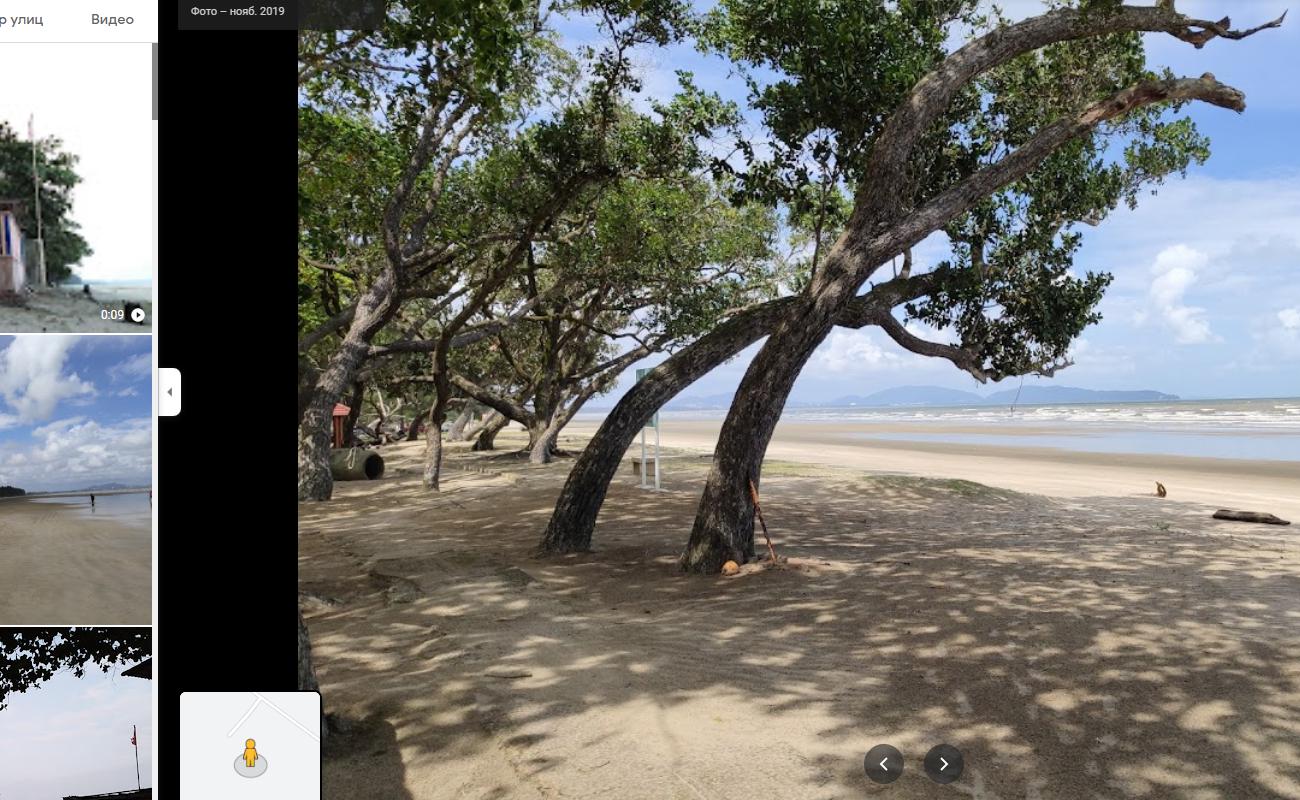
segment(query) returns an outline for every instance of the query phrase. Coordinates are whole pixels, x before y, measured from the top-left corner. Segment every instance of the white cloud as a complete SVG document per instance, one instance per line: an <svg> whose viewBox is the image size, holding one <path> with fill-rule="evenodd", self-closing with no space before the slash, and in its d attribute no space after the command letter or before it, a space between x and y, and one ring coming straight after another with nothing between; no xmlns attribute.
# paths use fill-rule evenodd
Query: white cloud
<svg viewBox="0 0 1300 800"><path fill-rule="evenodd" d="M30 490L68 489L109 482L146 483L151 473L151 420L146 417L106 425L82 416L53 421L32 431L33 445L21 447L12 443L0 449L0 483L18 486Z"/></svg>
<svg viewBox="0 0 1300 800"><path fill-rule="evenodd" d="M1256 329L1255 338L1263 346L1256 354L1256 362L1263 365L1274 364L1278 359L1287 360L1300 359L1300 306L1280 309L1268 323Z"/></svg>
<svg viewBox="0 0 1300 800"><path fill-rule="evenodd" d="M17 414L18 422L37 422L50 418L61 400L94 394L94 386L74 373L63 374L69 351L76 343L78 336L31 335L16 337L9 346L0 352L0 395Z"/></svg>
<svg viewBox="0 0 1300 800"><path fill-rule="evenodd" d="M899 355L884 349L875 342L867 331L840 328L836 328L819 347L810 363L814 373L859 374L900 366L904 361Z"/></svg>
<svg viewBox="0 0 1300 800"><path fill-rule="evenodd" d="M108 373L113 382L138 380L150 377L152 366L152 358L151 353L145 352L129 358L108 368Z"/></svg>
<svg viewBox="0 0 1300 800"><path fill-rule="evenodd" d="M1157 256L1151 270L1154 275L1148 290L1148 309L1140 314L1138 321L1142 322L1153 316L1174 334L1176 342L1180 344L1201 344L1215 339L1205 315L1205 309L1184 304L1184 296L1198 280L1198 272L1204 268L1210 259L1205 253L1182 244L1164 248Z"/></svg>

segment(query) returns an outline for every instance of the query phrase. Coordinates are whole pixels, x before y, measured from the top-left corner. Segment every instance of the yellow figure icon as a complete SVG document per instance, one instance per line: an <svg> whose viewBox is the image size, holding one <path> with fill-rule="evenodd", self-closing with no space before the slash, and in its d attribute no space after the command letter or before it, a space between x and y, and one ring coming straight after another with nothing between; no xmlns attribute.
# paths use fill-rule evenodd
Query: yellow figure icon
<svg viewBox="0 0 1300 800"><path fill-rule="evenodd" d="M257 754L255 740L250 738L246 740L246 747L244 753L244 757L245 763L248 768L252 768L256 766Z"/></svg>

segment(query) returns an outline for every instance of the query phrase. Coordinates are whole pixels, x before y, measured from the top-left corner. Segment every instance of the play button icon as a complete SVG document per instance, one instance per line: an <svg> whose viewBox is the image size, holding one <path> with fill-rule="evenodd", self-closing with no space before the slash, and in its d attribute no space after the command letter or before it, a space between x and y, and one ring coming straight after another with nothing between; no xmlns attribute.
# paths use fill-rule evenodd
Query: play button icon
<svg viewBox="0 0 1300 800"><path fill-rule="evenodd" d="M869 750L864 759L864 769L868 778L878 784L890 784L901 776L904 765L903 756L897 748L887 744L879 744Z"/></svg>
<svg viewBox="0 0 1300 800"><path fill-rule="evenodd" d="M964 759L960 751L948 744L941 744L931 749L926 756L923 763L925 772L934 781L941 784L947 784L959 779L964 766Z"/></svg>

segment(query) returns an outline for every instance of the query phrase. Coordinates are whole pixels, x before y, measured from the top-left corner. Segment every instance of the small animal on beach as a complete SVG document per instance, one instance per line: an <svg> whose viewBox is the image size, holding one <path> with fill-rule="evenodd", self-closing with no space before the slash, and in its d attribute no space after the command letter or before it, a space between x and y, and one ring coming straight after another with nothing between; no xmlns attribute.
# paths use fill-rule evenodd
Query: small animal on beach
<svg viewBox="0 0 1300 800"><path fill-rule="evenodd" d="M729 560L723 564L721 571L721 575L728 576L739 574L739 565L733 560Z"/></svg>
<svg viewBox="0 0 1300 800"><path fill-rule="evenodd" d="M1167 496L1167 491L1165 486L1161 482L1157 481L1156 484L1156 496L1163 498Z"/></svg>

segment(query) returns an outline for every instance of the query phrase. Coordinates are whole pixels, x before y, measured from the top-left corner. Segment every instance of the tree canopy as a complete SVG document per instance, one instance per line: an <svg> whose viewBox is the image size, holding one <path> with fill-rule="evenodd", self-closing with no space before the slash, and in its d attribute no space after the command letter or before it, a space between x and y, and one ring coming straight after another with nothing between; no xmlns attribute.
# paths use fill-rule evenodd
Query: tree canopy
<svg viewBox="0 0 1300 800"><path fill-rule="evenodd" d="M44 237L48 280L59 281L71 276L73 267L92 254L93 250L79 232L81 228L73 218L73 190L82 181L76 170L78 157L64 150L62 141L53 136L36 141L36 169L40 179L41 231ZM18 135L8 124L0 122L0 197L24 200L18 216L25 237L34 240L37 236L33 173L32 143Z"/></svg>
<svg viewBox="0 0 1300 800"><path fill-rule="evenodd" d="M4 709L8 697L15 693L23 693L39 687L61 671L68 670L77 677L82 677L90 669L96 668L106 674L115 666L139 661L151 655L151 631L146 628L73 628L42 629L32 628L0 628L0 709Z"/></svg>
<svg viewBox="0 0 1300 800"><path fill-rule="evenodd" d="M981 382L1065 369L1079 333L1100 320L1099 303L1113 278L1111 265L1075 269L1088 229L1209 157L1209 143L1183 109L1191 101L1244 111L1244 95L1209 74L1184 78L1147 61L1142 35L1163 34L1199 49L1214 40L1240 40L1281 24L1281 18L1245 30L1181 13L1172 0L1136 7L1112 0L1049 0L1040 13L1013 22L978 0L725 0L700 13L681 0L575 0L558 4L405 0L378 31L299 36L299 498L329 499L329 414L340 399L374 397L381 417L392 417L379 386L428 423L425 484L436 490L447 410L458 409L460 430L479 406L527 425L532 455L547 457L559 426L638 358L664 352L668 357L623 398L579 459L542 543L551 552L586 548L611 467L645 419L684 386L762 338L724 424L685 563L709 571L727 557L746 558L752 546L752 509L744 486L760 479L763 452L791 388L807 360L835 326L874 327L908 352L946 359ZM743 104L703 91L686 71L671 90L644 91L640 58L690 44L714 56L744 82ZM596 32L587 44L565 47L558 21L580 18ZM930 236L943 237L948 253L936 263L920 263L912 249ZM446 12L460 12L468 24L449 26Z"/></svg>

